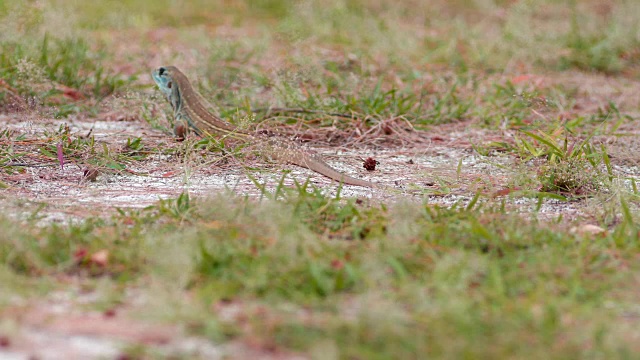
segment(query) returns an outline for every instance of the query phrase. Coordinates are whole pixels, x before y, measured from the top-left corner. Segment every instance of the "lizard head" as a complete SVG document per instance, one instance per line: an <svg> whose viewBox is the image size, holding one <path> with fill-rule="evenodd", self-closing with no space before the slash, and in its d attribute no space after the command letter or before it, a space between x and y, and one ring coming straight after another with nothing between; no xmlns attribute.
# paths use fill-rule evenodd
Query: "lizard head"
<svg viewBox="0 0 640 360"><path fill-rule="evenodd" d="M179 71L176 67L172 66L161 66L153 71L151 75L154 80L161 91L167 98L170 102L174 86L174 73Z"/></svg>

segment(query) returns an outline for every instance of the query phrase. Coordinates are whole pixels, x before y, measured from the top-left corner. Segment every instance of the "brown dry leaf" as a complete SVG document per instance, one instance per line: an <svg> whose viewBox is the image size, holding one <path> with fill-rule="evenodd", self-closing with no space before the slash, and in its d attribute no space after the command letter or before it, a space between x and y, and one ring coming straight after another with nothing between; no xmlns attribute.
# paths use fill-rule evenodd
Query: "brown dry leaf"
<svg viewBox="0 0 640 360"><path fill-rule="evenodd" d="M511 81L514 84L518 84L520 83L529 81L532 77L532 75L524 74L526 75L521 75L513 77Z"/></svg>
<svg viewBox="0 0 640 360"><path fill-rule="evenodd" d="M523 83L527 83L532 84L537 87L541 86L543 81L542 77L537 76L532 74L524 74L522 75L516 76L511 79L511 82L515 85L517 85Z"/></svg>
<svg viewBox="0 0 640 360"><path fill-rule="evenodd" d="M221 229L224 225L222 222L214 220L215 221L211 221L204 224L204 226L210 229L216 229L214 230Z"/></svg>
<svg viewBox="0 0 640 360"><path fill-rule="evenodd" d="M0 336L0 348L8 348L11 344L9 337L5 336Z"/></svg>
<svg viewBox="0 0 640 360"><path fill-rule="evenodd" d="M512 188L505 188L497 191L493 194L493 198L494 197L504 196L509 194L512 192L518 191L521 190L520 188L516 187Z"/></svg>
<svg viewBox="0 0 640 360"><path fill-rule="evenodd" d="M335 259L331 261L331 267L336 270L341 270L344 266L344 262L338 259Z"/></svg>

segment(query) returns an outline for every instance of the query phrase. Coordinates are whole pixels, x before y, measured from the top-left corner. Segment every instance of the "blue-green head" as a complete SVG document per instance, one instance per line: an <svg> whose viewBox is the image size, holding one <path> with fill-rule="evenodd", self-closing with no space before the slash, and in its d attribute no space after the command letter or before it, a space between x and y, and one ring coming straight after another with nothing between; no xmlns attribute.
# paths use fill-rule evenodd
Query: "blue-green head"
<svg viewBox="0 0 640 360"><path fill-rule="evenodd" d="M178 70L173 66L161 66L153 71L151 75L154 80L161 91L167 98L170 102L173 84L173 79L171 74L174 70Z"/></svg>

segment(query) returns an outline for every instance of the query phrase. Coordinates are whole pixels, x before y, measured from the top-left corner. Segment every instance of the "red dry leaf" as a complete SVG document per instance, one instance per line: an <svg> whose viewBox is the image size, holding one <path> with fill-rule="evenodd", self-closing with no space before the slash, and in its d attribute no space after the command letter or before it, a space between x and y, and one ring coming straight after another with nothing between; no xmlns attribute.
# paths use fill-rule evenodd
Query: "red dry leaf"
<svg viewBox="0 0 640 360"><path fill-rule="evenodd" d="M76 261L76 262L80 262L84 260L88 254L88 250L85 248L79 248L74 252L73 256Z"/></svg>
<svg viewBox="0 0 640 360"><path fill-rule="evenodd" d="M342 260L335 259L331 261L331 267L336 270L339 270L343 268L344 266L344 262L340 261Z"/></svg>
<svg viewBox="0 0 640 360"><path fill-rule="evenodd" d="M524 74L522 75L516 76L511 79L512 84L516 85L524 83L527 84L531 84L535 86L541 86L544 80L544 78L543 77L532 74Z"/></svg>
<svg viewBox="0 0 640 360"><path fill-rule="evenodd" d="M517 84L528 81L534 77L532 75L524 74L526 75L521 75L513 77L511 82L514 84Z"/></svg>
<svg viewBox="0 0 640 360"><path fill-rule="evenodd" d="M11 343L8 337L6 336L0 336L0 348L5 348L9 347Z"/></svg>
<svg viewBox="0 0 640 360"><path fill-rule="evenodd" d="M83 94L77 90L63 85L58 85L56 88L57 90L62 92L63 96L64 96L71 99L75 101L81 100L85 98Z"/></svg>
<svg viewBox="0 0 640 360"><path fill-rule="evenodd" d="M506 188L496 191L493 196L495 197L508 195L509 194L513 192L521 190L520 188L515 187L513 188Z"/></svg>

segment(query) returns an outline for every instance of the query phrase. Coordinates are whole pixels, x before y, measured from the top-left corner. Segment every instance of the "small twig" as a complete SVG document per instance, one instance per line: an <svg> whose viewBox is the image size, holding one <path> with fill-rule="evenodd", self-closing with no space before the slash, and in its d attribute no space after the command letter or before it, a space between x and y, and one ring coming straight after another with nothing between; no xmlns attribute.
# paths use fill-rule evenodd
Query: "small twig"
<svg viewBox="0 0 640 360"><path fill-rule="evenodd" d="M290 108L268 107L263 108L259 108L251 109L252 113L266 112L265 117L269 117L272 113L295 113L318 114L322 114L326 115L339 117L353 119L357 117L353 114L349 114L329 112L321 110L315 110L300 108Z"/></svg>
<svg viewBox="0 0 640 360"><path fill-rule="evenodd" d="M49 138L45 139L36 139L14 140L0 140L0 144L21 145L33 145L31 144L40 145L44 145L50 143L48 142L52 140L52 138Z"/></svg>
<svg viewBox="0 0 640 360"><path fill-rule="evenodd" d="M18 163L10 162L6 164L2 164L1 167L8 167L12 166L21 167L41 167L56 166L53 164L36 164L22 163Z"/></svg>

